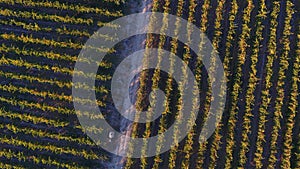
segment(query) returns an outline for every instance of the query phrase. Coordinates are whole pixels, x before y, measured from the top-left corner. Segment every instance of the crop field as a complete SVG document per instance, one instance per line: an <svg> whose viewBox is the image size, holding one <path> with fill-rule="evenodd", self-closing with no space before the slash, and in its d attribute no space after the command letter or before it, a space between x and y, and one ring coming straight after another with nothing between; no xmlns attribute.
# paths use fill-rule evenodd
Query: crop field
<svg viewBox="0 0 300 169"><path fill-rule="evenodd" d="M0 0L0 169L17 168L68 168L77 169L84 168L111 169L118 168L137 169L174 168L178 169L201 168L280 168L285 169L300 168L300 13L300 0L295 0ZM105 150L96 144L85 132L77 117L88 117L92 119L106 119L117 132L127 127L131 137L148 137L165 132L174 122L176 129L173 136L174 141L180 132L179 125L185 122L176 116L182 108L180 104L183 96L179 96L178 91L184 84L179 84L165 72L156 69L140 72L129 90L138 109L143 110L149 106L148 96L152 89L159 88L164 91L167 101L159 104L164 104L166 108L157 120L145 124L131 122L120 115L113 106L110 83L117 66L128 54L143 48L158 48L167 50L179 56L192 70L199 85L200 93L200 105L195 124L183 140L164 153L151 157L134 158L120 157ZM115 30L119 25L110 24L112 20L134 13L151 11L171 14L182 18L194 24L206 35L217 52L223 64L227 83L225 108L220 121L211 137L201 144L198 140L209 110L212 97L210 82L216 79L209 79L207 71L190 47L176 39L162 35L152 34L134 36L120 42L111 49L102 47L99 51L108 53L99 65L95 83L95 91L98 105L104 116L99 116L86 112L76 112L73 104L72 87L79 88L85 91L92 90L84 84L73 86L72 79L78 55L86 42L97 30L105 25ZM161 150L160 144L165 138L159 137L157 147L147 147L146 143L139 152L145 153L149 149ZM84 129L96 135L106 130L95 125ZM97 34L108 41L119 41L118 37L114 37L103 34ZM168 29L167 21L163 21L160 29ZM88 74L80 74L84 80L92 77ZM132 151L136 146L128 144L128 152ZM84 105L91 100L76 100ZM177 66L173 64L168 71L172 72ZM205 50L203 44L197 44L200 50ZM217 66L211 66L212 72ZM150 95L154 101L156 95ZM180 31L179 26L174 32Z"/></svg>

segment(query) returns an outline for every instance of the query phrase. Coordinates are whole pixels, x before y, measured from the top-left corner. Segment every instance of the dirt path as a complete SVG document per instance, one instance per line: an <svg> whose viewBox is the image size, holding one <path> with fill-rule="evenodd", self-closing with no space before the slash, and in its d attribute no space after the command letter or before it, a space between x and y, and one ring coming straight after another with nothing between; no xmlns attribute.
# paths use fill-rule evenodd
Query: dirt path
<svg viewBox="0 0 300 169"><path fill-rule="evenodd" d="M120 131L124 131L123 136L125 137L120 137L116 142L118 143L115 151L120 153L121 154L123 153L121 152L126 152L128 147L128 141L125 136L130 137L131 133L131 123L133 123L125 118L121 118L120 123ZM134 1L132 0L132 2L128 2L130 5L130 13L146 12L150 11L151 5L151 0L144 0ZM137 36L137 38L131 39L125 42L124 44L126 51L122 52L127 54L129 50L130 51L134 52L135 51L140 50L141 45L143 44L145 40L145 36ZM115 155L112 156L110 163L106 165L108 166L106 167L114 169L119 169L124 168L125 162L126 162L126 158ZM136 78L132 80L131 88L129 92L129 93L133 93L137 91L138 83L138 77L136 77ZM141 65L136 65L137 63L132 61L131 66L131 70ZM124 101L123 105L127 104L127 105L132 103L126 102ZM133 112L128 111L127 114L132 114ZM123 55L121 56L128 57L124 55ZM123 72L126 73L130 73L128 72ZM136 72L134 73L138 73L140 72ZM125 91L121 91L119 92L123 92ZM121 82L124 83L126 82Z"/></svg>

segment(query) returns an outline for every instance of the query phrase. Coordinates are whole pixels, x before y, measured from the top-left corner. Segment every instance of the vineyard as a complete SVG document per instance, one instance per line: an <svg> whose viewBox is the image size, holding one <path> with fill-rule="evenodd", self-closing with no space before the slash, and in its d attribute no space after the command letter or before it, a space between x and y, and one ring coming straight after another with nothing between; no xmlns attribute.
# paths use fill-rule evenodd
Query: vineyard
<svg viewBox="0 0 300 169"><path fill-rule="evenodd" d="M198 169L205 168L300 168L300 77L300 1L294 0L137 0L0 0L0 161L0 168L8 169L13 168L104 168L140 168L144 169L173 168L183 169L194 168ZM130 92L137 108L144 111L151 104L163 104L165 108L160 117L153 122L143 123L136 123L124 118L116 111L112 100L110 83L117 66L127 55L144 48L155 48L164 49L179 56L191 69L199 86L199 100L194 96L192 111L199 111L195 124L184 139L166 152L152 157L132 158L120 157L106 151L96 144L85 132L77 118L86 117L93 120L104 119L116 130L121 132L126 128L131 137L141 137L146 138L163 133L174 123L175 129L172 138L175 141L180 133L180 125L191 125L191 121L185 122L177 115L182 109L182 98L191 96L178 95L178 91L184 88L187 71L182 67L183 80L178 83L164 71L156 69L139 72L136 78L131 81ZM223 63L226 79L222 79L227 84L225 109L215 131L209 139L200 144L198 140L204 123L208 118L208 112L213 98L210 84L217 80L208 77L208 70L190 47L176 39L167 36L154 34L137 35L121 41L111 49L103 47L96 50L108 53L100 63L95 81L96 102L104 115L98 115L86 111L76 112L73 103L75 101L83 105L91 103L91 100L72 97L72 88L79 88L83 91L91 91L90 87L83 83L73 86L71 77L75 74L83 79L93 78L93 74L73 71L80 52L89 38L104 25L114 30L120 26L109 22L132 13L153 11L171 14L182 18L194 24L208 37ZM156 101L157 95L152 95L147 99L152 90L160 87L167 99L164 103ZM147 147L146 141L140 151L143 155L150 149L160 152L161 144L166 138L158 137L157 147ZM107 130L96 125L85 127L85 131L96 135ZM98 37L114 42L119 41L118 37L110 36L106 34L97 34ZM168 18L164 18L160 27L161 31L168 29ZM169 72L174 72L177 66L171 58ZM215 60L211 59L212 64L209 71L213 72L218 68ZM175 34L180 32L181 23L177 22L174 30ZM199 51L205 51L205 44L197 44ZM128 152L134 151L135 146L128 144ZM160 64L162 53L158 53L158 68ZM196 102L200 102L200 108L196 109ZM79 60L83 63L89 63L89 60ZM149 61L144 60L143 64L147 65ZM192 93L197 94L196 87ZM151 119L151 114L146 116Z"/></svg>

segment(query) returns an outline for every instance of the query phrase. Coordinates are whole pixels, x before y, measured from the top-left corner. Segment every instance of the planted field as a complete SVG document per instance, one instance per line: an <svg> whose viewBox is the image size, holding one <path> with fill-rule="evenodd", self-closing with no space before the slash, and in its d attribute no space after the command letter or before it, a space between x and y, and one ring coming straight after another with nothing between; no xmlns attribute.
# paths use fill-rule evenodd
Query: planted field
<svg viewBox="0 0 300 169"><path fill-rule="evenodd" d="M73 0L0 0L0 157L0 168L218 168L300 168L300 108L299 104L300 32L300 3L296 0L221 0L217 1L207 0L141 0L137 1L129 0ZM96 51L108 53L100 64L95 80L95 91L99 108L103 112L103 116L86 111L75 111L73 101L88 106L92 100L72 98L72 87L86 92L93 90L84 83L72 85L73 74L87 80L94 75L73 70L81 50L88 39L100 28L105 25L116 30L119 26L108 22L133 13L153 11L171 14L182 18L194 24L205 33L221 59L227 79L221 79L227 83L225 108L220 121L211 137L200 145L198 140L205 121L209 118L209 111L213 93L210 84L219 79L208 78L208 71L214 71L219 68L215 60L211 59L211 68L207 70L202 62L190 47L173 38L157 34L137 35L121 41L111 49L102 47ZM178 93L187 83L184 78L189 74L184 68L180 68L183 76L179 83L164 71L156 69L139 72L131 82L129 92L138 110L145 110L151 104L161 104L165 106L161 116L153 122L145 123L135 123L121 116L114 107L110 84L117 66L128 55L143 48L158 48L167 50L179 56L191 69L199 86L199 100L192 95L197 94L197 89L193 87L191 96L182 95ZM94 140L87 136L84 130L96 135L108 130L95 125L83 128L77 118L84 117L94 120L107 120L115 130L123 132L132 137L142 137L146 138L163 133L174 123L175 129L171 138L175 141L180 134L180 125L192 125L192 121L183 121L178 115L183 108L182 104L184 97L192 97L192 111L199 111L195 124L183 140L164 153L152 157L132 158L120 157L106 151L96 144ZM149 149L159 152L166 137L160 136L155 147L148 147L146 140L138 151L145 155ZM153 94L147 99L152 90L159 88L163 91L167 99L163 102L157 101L157 95ZM106 34L96 34L101 38L114 42L119 41L118 37L110 36ZM169 72L174 72L178 68L174 60L170 59ZM168 18L162 18L161 31L168 29ZM135 150L135 145L127 145L126 140L119 145L126 145L128 153ZM158 53L157 68L162 64L162 53ZM199 51L206 51L205 44L198 43ZM180 22L176 23L175 34L180 32ZM147 65L150 61L144 60L143 65ZM88 64L88 59L79 61ZM152 114L147 114L147 118L151 118ZM183 114L192 118L192 114ZM201 102L198 109L196 102ZM148 29L157 29L155 26Z"/></svg>

